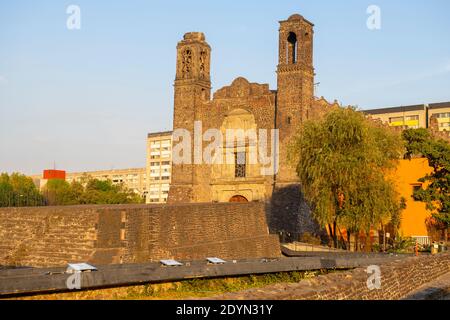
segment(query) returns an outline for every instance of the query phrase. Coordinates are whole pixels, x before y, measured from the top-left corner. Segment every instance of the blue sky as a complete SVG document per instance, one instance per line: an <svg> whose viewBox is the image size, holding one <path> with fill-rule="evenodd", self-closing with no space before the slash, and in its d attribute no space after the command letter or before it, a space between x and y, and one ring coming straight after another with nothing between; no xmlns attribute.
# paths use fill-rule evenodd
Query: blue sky
<svg viewBox="0 0 450 320"><path fill-rule="evenodd" d="M136 167L145 167L146 133L172 129L173 83L175 72L176 45L186 31L203 31L212 49L212 71L213 92L240 75L254 82L269 83L272 90L276 88L276 71L278 48L278 21L283 20L293 13L300 13L315 24L315 54L316 82L320 82L317 95L365 109L401 105L450 101L450 4L449 0L411 1L374 0L234 1L217 1L207 0L173 1L126 0L108 1L76 0L66 1L0 0L0 172L20 171L28 174L37 173L56 164L57 168L72 171ZM367 7L373 4L381 8L381 30L371 31L366 27ZM66 9L73 3L81 8L81 30L68 30Z"/></svg>

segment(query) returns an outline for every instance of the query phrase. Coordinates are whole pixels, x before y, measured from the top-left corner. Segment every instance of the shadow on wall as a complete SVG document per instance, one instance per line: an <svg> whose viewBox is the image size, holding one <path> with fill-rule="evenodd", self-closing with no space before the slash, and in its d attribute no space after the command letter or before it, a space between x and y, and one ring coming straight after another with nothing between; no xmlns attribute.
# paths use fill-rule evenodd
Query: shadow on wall
<svg viewBox="0 0 450 320"><path fill-rule="evenodd" d="M311 211L301 192L299 184L282 187L277 187L275 188L271 198L266 207L267 221L269 227L270 233L280 235L280 242L287 243L294 241L299 241L305 233L323 238L325 231L321 229L319 225L312 216Z"/></svg>

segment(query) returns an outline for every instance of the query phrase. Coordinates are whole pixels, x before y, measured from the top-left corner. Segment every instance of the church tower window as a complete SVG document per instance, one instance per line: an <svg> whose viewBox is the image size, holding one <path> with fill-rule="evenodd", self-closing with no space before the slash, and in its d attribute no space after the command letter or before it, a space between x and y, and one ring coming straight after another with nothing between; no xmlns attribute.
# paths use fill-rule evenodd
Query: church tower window
<svg viewBox="0 0 450 320"><path fill-rule="evenodd" d="M183 76L185 78L189 78L191 74L192 64L192 52L190 49L186 49L183 54L183 60L182 64Z"/></svg>
<svg viewBox="0 0 450 320"><path fill-rule="evenodd" d="M246 176L246 152L236 152L235 155L235 178L245 178Z"/></svg>
<svg viewBox="0 0 450 320"><path fill-rule="evenodd" d="M296 33L290 32L287 40L288 44L287 49L287 63L290 64L295 64L297 61L297 57L298 45Z"/></svg>

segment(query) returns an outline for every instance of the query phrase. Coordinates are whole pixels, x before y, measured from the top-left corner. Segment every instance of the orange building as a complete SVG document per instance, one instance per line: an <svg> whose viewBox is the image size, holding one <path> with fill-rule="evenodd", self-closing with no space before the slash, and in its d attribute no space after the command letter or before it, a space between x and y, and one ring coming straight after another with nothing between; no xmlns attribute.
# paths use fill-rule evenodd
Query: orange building
<svg viewBox="0 0 450 320"><path fill-rule="evenodd" d="M65 180L66 178L66 172L62 170L58 170L50 169L48 170L44 170L43 173L43 179L48 180L56 179Z"/></svg>
<svg viewBox="0 0 450 320"><path fill-rule="evenodd" d="M405 199L406 208L401 213L401 220L399 234L403 237L416 239L421 244L425 245L432 243L432 237L426 223L427 219L431 217L431 213L426 208L426 204L420 201L416 201L413 197L414 189L423 187L423 183L419 182L419 179L424 177L428 174L432 173L433 169L429 165L427 158L415 158L411 160L400 160L397 167L390 177L394 181L398 194ZM378 243L378 232L371 229L370 236L371 240L370 243ZM362 231L359 237L359 243L362 244L365 242L365 236ZM345 229L342 229L343 240L347 241ZM353 240L351 247L353 251Z"/></svg>
<svg viewBox="0 0 450 320"><path fill-rule="evenodd" d="M32 178L34 183L39 190L43 190L49 180L66 180L66 171L60 170L50 169L46 169L48 170L44 170L42 175L37 175L29 176Z"/></svg>
<svg viewBox="0 0 450 320"><path fill-rule="evenodd" d="M397 190L406 201L406 209L402 211L402 218L399 233L403 236L416 238L420 243L425 244L430 242L430 235L427 229L426 220L431 216L430 212L426 209L426 204L422 202L414 200L412 196L415 189L418 188L422 188L422 183L417 180L432 172L433 169L429 166L428 160L425 158L417 158L410 160L401 160L396 170L393 178L397 186Z"/></svg>

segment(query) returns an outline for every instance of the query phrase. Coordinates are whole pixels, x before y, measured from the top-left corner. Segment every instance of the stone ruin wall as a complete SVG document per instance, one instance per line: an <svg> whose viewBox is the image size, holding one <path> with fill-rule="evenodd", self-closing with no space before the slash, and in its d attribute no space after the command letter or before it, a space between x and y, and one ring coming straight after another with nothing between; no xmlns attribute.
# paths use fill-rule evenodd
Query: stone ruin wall
<svg viewBox="0 0 450 320"><path fill-rule="evenodd" d="M211 256L216 256L225 259L268 258L281 256L277 235L269 235L263 203L240 204L236 203L216 204L208 204L79 206L16 208L0 208L0 266L23 266L42 267L61 266L67 263L85 262L101 264L138 263L163 259L194 260L201 260Z"/></svg>

